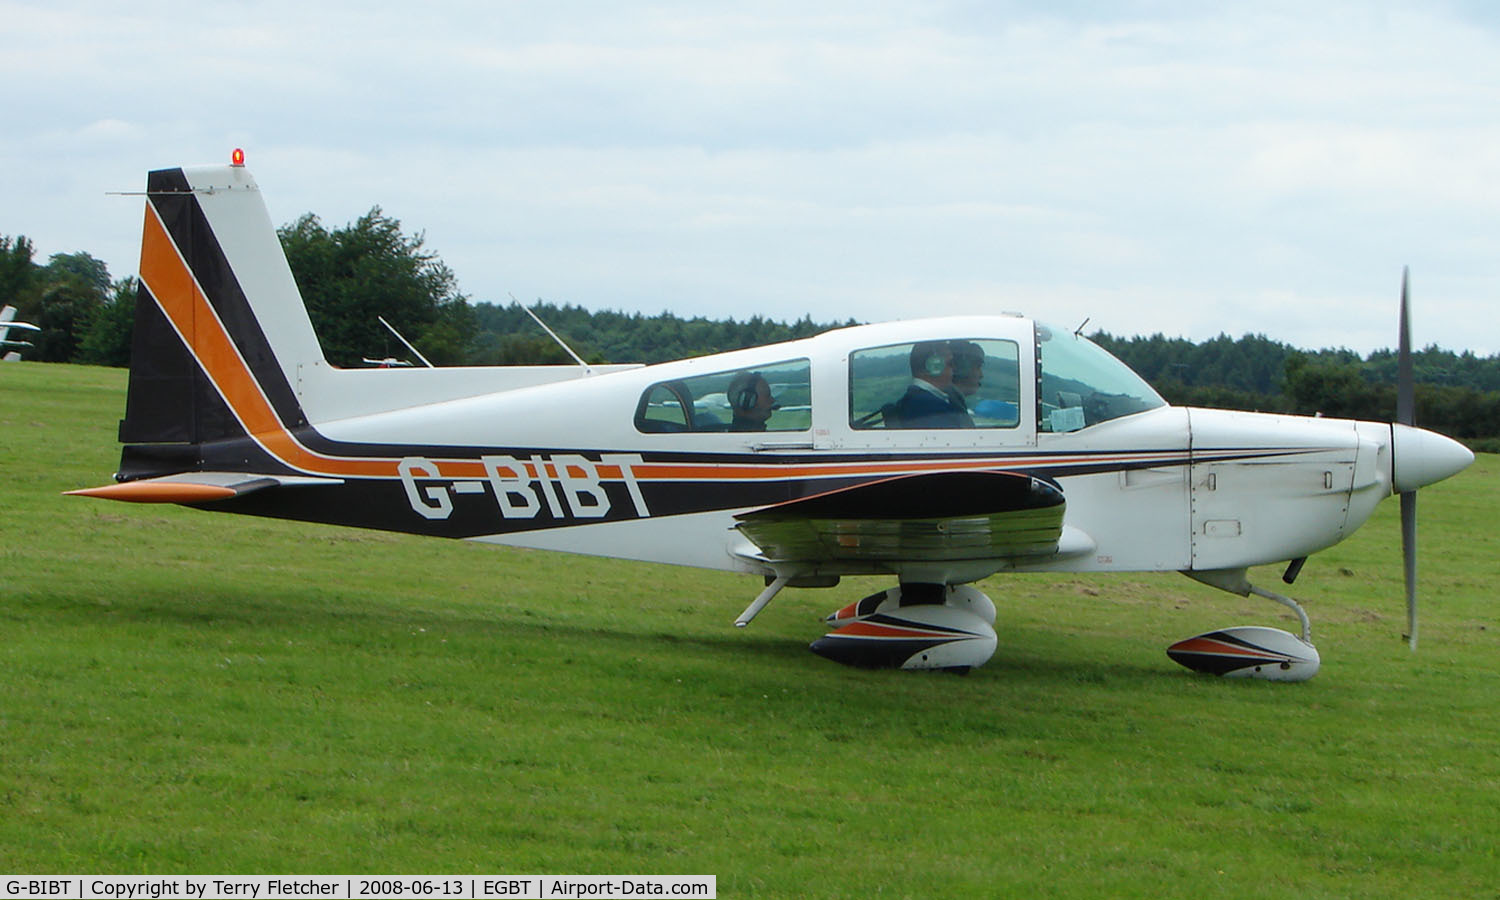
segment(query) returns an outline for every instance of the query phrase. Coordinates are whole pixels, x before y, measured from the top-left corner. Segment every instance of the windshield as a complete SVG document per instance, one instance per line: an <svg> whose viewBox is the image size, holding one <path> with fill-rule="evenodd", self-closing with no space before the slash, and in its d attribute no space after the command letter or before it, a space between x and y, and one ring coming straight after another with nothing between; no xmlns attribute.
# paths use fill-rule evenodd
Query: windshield
<svg viewBox="0 0 1500 900"><path fill-rule="evenodd" d="M1086 338L1038 323L1036 327L1038 364L1039 431L1053 433L1075 431L1100 422L1167 405L1165 401L1142 379L1120 361Z"/></svg>

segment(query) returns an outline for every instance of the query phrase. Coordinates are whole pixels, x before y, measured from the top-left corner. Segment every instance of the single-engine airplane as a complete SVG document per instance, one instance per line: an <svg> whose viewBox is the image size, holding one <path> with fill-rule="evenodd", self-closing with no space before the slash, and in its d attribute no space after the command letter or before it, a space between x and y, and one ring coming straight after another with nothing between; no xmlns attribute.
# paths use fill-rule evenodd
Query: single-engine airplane
<svg viewBox="0 0 1500 900"><path fill-rule="evenodd" d="M1455 440L1413 427L1408 372L1396 424L1173 407L1121 362L1083 337L1015 314L931 319L840 328L807 339L655 365L339 369L326 362L255 181L237 152L235 165L153 171L148 177L132 361L116 483L76 494L736 571L763 578L764 588L735 622L744 627L785 587L830 587L846 574L889 575L895 586L837 610L813 651L858 666L968 670L989 660L996 646L994 605L972 583L999 572L1179 571L1216 588L1278 600L1299 614L1302 634L1247 625L1173 644L1168 655L1198 670L1283 680L1309 678L1319 666L1306 614L1295 600L1250 584L1247 567L1290 560L1288 583L1309 555L1347 538L1392 492L1402 495L1414 640L1414 491L1465 469L1474 456Z"/></svg>

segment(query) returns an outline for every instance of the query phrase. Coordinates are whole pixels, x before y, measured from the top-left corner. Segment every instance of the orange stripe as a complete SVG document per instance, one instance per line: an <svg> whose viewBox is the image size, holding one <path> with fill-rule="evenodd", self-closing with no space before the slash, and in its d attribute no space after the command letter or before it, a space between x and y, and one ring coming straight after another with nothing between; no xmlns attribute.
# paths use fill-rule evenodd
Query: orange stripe
<svg viewBox="0 0 1500 900"><path fill-rule="evenodd" d="M1262 658L1289 658L1274 652L1227 643L1214 639L1198 637L1186 640L1174 645L1169 649L1179 652L1200 653L1213 655L1240 656Z"/></svg>
<svg viewBox="0 0 1500 900"><path fill-rule="evenodd" d="M129 482L87 489L64 492L69 495L83 496L129 502L154 503L196 503L230 498L237 494L233 489L221 486L189 483Z"/></svg>
<svg viewBox="0 0 1500 900"><path fill-rule="evenodd" d="M910 457L886 461L839 463L823 463L801 466L771 463L756 465L732 464L709 464L643 463L633 467L637 477L645 476L653 480L735 480L834 477L853 475L899 474L957 470L989 471L1070 463L1093 464L1127 461L1149 462L1152 457L1129 453L1020 458L1011 456L924 461ZM1159 454L1164 459L1177 459L1181 453Z"/></svg>

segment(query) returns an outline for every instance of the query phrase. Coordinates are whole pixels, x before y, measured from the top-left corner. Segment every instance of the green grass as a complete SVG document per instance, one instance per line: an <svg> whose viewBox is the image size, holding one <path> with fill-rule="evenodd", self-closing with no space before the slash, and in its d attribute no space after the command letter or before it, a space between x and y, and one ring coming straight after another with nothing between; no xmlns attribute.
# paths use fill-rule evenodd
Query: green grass
<svg viewBox="0 0 1500 900"><path fill-rule="evenodd" d="M847 670L807 653L824 613L886 583L856 579L833 591L787 591L747 630L730 624L760 585L736 576L59 496L62 490L105 483L119 458L113 431L123 409L123 371L20 363L0 369L0 870L30 873L714 873L722 896L1494 897L1500 882L1500 626L1495 617L1497 458L1422 493L1423 649L1405 651L1395 503L1348 542L1312 559L1295 589L1310 611L1325 666L1312 683L1284 685L1194 677L1165 658L1166 643L1216 626L1261 623L1295 628L1280 606L1220 593L1178 576L992 578L981 586L1001 607L997 657L969 677Z"/></svg>

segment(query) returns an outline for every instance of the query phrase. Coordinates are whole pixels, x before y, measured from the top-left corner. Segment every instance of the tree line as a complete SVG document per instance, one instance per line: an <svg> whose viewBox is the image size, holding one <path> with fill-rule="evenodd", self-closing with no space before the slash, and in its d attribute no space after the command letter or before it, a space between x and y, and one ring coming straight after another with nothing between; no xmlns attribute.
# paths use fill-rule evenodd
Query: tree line
<svg viewBox="0 0 1500 900"><path fill-rule="evenodd" d="M277 230L327 359L335 365L354 367L369 359L410 358L410 352L378 320L383 316L436 365L523 365L568 363L572 359L530 319L520 303L474 302L460 291L454 273L426 246L423 234L404 234L401 223L376 207L353 223L332 230L310 213ZM1395 417L1395 351L1380 350L1363 357L1346 349L1302 350L1257 334L1195 342L1161 335L1124 337L1098 331L1090 337L1130 366L1174 404L1384 420ZM21 318L42 327L25 354L29 360L128 366L136 289L135 278L111 279L106 264L85 252L54 254L42 265L27 237L0 236L0 302L17 306ZM589 363L656 362L802 338L857 321L819 323L807 316L789 324L754 315L743 321L591 310L538 300L531 307ZM1430 346L1413 354L1419 423L1465 440L1481 449L1500 451L1500 355L1484 357Z"/></svg>
<svg viewBox="0 0 1500 900"><path fill-rule="evenodd" d="M1145 378L1172 404L1386 421L1396 418L1396 351L1381 349L1363 357L1347 349L1304 350L1254 334L1235 339L1224 335L1199 343L1162 336L1121 338L1100 331L1090 337ZM1481 357L1431 346L1412 353L1418 423L1491 452L1500 452L1500 356Z"/></svg>
<svg viewBox="0 0 1500 900"><path fill-rule="evenodd" d="M18 318L39 326L41 330L23 336L35 346L24 349L27 359L54 362L70 362L123 367L129 363L129 336L133 325L136 279L111 280L106 263L85 252L53 254L45 265L34 262L34 245L25 237L0 236L0 306L11 305L18 309Z"/></svg>

